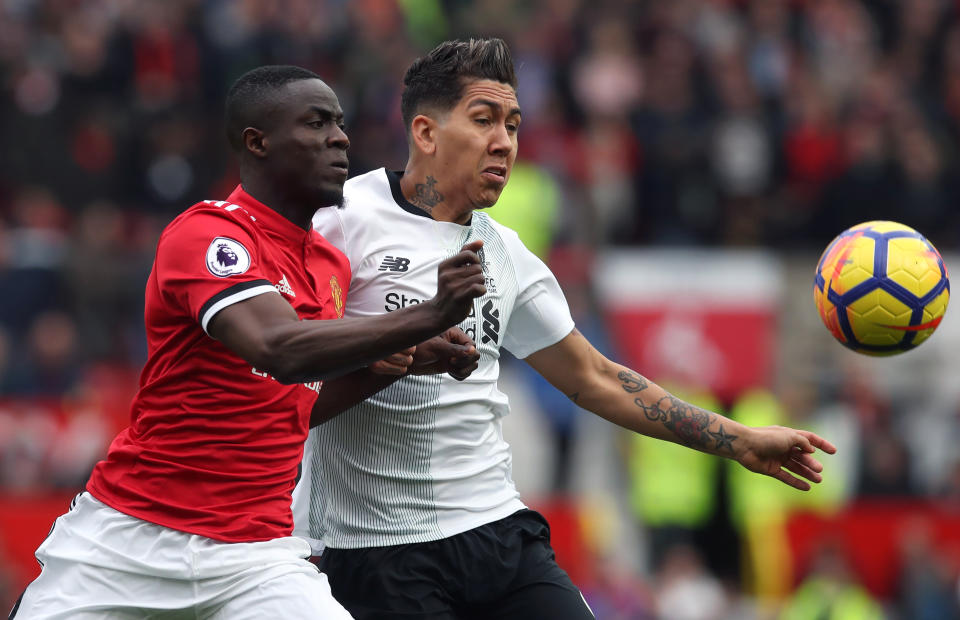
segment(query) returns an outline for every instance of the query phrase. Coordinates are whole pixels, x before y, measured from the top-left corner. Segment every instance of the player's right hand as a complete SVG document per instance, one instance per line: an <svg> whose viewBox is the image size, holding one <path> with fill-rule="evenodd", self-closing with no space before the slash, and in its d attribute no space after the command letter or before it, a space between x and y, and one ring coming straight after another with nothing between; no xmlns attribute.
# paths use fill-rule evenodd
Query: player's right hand
<svg viewBox="0 0 960 620"><path fill-rule="evenodd" d="M438 268L438 291L431 301L439 312L445 328L457 324L469 315L474 298L482 296L486 293L485 278L478 253L483 244L483 240L476 240L465 245L457 255L443 261Z"/></svg>

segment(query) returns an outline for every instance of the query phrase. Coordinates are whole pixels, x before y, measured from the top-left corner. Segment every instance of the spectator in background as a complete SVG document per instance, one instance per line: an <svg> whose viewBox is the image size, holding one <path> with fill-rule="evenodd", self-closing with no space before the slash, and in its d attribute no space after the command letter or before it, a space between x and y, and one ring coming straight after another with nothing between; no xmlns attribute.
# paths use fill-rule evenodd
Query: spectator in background
<svg viewBox="0 0 960 620"><path fill-rule="evenodd" d="M680 31L664 30L651 34L646 62L645 83L658 85L647 91L643 106L638 108L633 117L633 127L644 154L642 169L636 171L635 177L639 185L637 227L631 241L661 244L692 244L715 243L718 238L720 219L714 187L708 172L708 145L710 117L705 98L697 89L698 80L695 51L687 37Z"/></svg>
<svg viewBox="0 0 960 620"><path fill-rule="evenodd" d="M785 104L790 102L787 90L791 75L794 51L790 33L791 11L788 0L750 0L748 9L747 38L747 46L744 50L751 79L766 108L772 112L775 120Z"/></svg>
<svg viewBox="0 0 960 620"><path fill-rule="evenodd" d="M2 235L3 246L0 261L0 321L16 337L22 336L36 317L44 312L59 309L64 302L63 277L61 272L66 254L68 240L66 234L67 214L53 193L41 187L27 187L16 193L10 205L10 216L12 224Z"/></svg>
<svg viewBox="0 0 960 620"><path fill-rule="evenodd" d="M738 53L731 53L714 58L710 65L719 104L719 115L714 124L710 154L722 212L723 242L732 245L755 245L767 234L768 206L766 197L771 185L775 162L774 147L771 133L762 114L761 103L750 79L744 58Z"/></svg>
<svg viewBox="0 0 960 620"><path fill-rule="evenodd" d="M718 620L726 617L730 603L727 599L725 590L719 580L706 569L702 558L694 546L680 544L673 546L666 550L663 562L656 575L656 609L658 618L677 620Z"/></svg>
<svg viewBox="0 0 960 620"><path fill-rule="evenodd" d="M58 430L53 416L48 415L41 405L27 401L0 404L0 467L0 485L7 491L16 494L30 493L38 487L45 488L48 482L46 465L52 439Z"/></svg>
<svg viewBox="0 0 960 620"><path fill-rule="evenodd" d="M780 615L780 620L805 620L824 617L840 620L883 620L885 615L880 603L871 596L856 580L849 567L841 549L838 544L824 544L813 560L810 572L787 601Z"/></svg>
<svg viewBox="0 0 960 620"><path fill-rule="evenodd" d="M899 582L898 605L903 617L912 620L935 620L960 617L960 594L957 590L957 579L960 574L960 559L957 555L957 544L940 549L934 542L928 526L921 522L913 522L900 534L902 565Z"/></svg>
<svg viewBox="0 0 960 620"><path fill-rule="evenodd" d="M888 139L884 126L884 119L867 116L855 116L845 120L843 131L844 150L847 164L843 172L824 189L815 222L814 236L822 239L824 245L840 231L861 222L878 219L892 219L898 192L896 171L891 160Z"/></svg>
<svg viewBox="0 0 960 620"><path fill-rule="evenodd" d="M901 432L897 429L891 404L884 398L878 398L875 411L860 411L861 416L866 415L870 417L861 417L862 430L860 476L857 486L857 494L862 497L892 497L907 498L916 495L916 490L908 447Z"/></svg>
<svg viewBox="0 0 960 620"><path fill-rule="evenodd" d="M835 105L825 94L821 86L808 71L796 70L793 76L784 102L786 124L782 144L782 155L784 162L784 180L778 196L785 203L781 209L769 215L773 221L772 239L779 243L795 246L816 235L820 235L826 227L819 221L821 197L825 187L844 170L845 162L841 130L838 126Z"/></svg>
<svg viewBox="0 0 960 620"><path fill-rule="evenodd" d="M633 173L640 161L639 147L630 130L630 115L642 102L646 83L638 48L628 23L619 16L601 14L587 29L588 47L571 68L571 85L575 101L583 116L583 126L579 134L580 155L575 173L585 187L590 211L586 221L592 232L587 239L590 243L627 242L631 240L630 232L638 229Z"/></svg>
<svg viewBox="0 0 960 620"><path fill-rule="evenodd" d="M76 385L82 373L79 357L77 326L72 316L60 311L43 312L35 318L26 335L23 347L8 375L10 394L39 397L61 397L69 393Z"/></svg>
<svg viewBox="0 0 960 620"><path fill-rule="evenodd" d="M135 289L130 271L137 265L131 261L125 247L126 215L117 205L102 201L89 204L80 212L75 223L71 246L65 266L66 284L69 288L74 314L77 318L81 349L88 360L116 359L125 353L121 338L124 334L124 327L138 308L142 307L142 294L133 299Z"/></svg>
<svg viewBox="0 0 960 620"><path fill-rule="evenodd" d="M894 130L899 167L902 175L901 188L895 217L897 221L909 220L914 228L935 234L945 229L952 208L951 203L953 198L948 190L947 180L944 176L944 162L938 143L927 129L922 118L911 109L907 117L897 123Z"/></svg>

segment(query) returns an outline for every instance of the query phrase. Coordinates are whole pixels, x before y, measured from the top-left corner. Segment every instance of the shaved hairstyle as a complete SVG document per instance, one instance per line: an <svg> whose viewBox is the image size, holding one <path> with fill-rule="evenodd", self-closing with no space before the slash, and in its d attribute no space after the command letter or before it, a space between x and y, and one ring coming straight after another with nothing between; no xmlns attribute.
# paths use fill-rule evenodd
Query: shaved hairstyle
<svg viewBox="0 0 960 620"><path fill-rule="evenodd" d="M248 127L264 128L265 117L274 104L277 91L288 83L304 80L315 79L322 80L319 75L300 67L289 65L269 65L256 68L246 73L236 80L229 90L226 97L226 130L228 140L233 150L240 152L243 145L242 134L244 129Z"/></svg>
<svg viewBox="0 0 960 620"><path fill-rule="evenodd" d="M466 41L458 40L443 42L425 55L415 60L406 73L401 101L402 119L408 132L414 117L428 110L438 113L449 112L461 98L465 87L469 81L476 79L486 79L508 84L516 91L517 81L510 51L505 42L500 38L472 39Z"/></svg>

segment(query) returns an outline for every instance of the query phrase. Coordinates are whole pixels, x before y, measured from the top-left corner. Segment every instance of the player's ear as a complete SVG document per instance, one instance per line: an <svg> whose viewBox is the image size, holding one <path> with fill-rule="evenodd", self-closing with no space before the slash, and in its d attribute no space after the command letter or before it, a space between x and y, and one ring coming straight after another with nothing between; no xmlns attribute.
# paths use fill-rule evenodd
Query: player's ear
<svg viewBox="0 0 960 620"><path fill-rule="evenodd" d="M414 117L411 123L411 128L410 133L412 142L417 149L427 155L433 155L436 150L436 133L437 125L436 121L425 115L421 114Z"/></svg>
<svg viewBox="0 0 960 620"><path fill-rule="evenodd" d="M267 139L263 131L253 127L246 127L242 133L242 137L244 148L253 155L261 158L266 156L267 144Z"/></svg>

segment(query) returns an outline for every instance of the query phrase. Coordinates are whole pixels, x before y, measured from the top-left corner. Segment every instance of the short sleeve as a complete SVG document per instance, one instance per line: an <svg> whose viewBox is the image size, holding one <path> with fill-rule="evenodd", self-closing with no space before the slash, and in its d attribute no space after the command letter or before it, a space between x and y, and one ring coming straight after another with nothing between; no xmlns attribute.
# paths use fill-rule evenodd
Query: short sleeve
<svg viewBox="0 0 960 620"><path fill-rule="evenodd" d="M253 230L242 225L227 212L199 211L184 215L163 234L158 245L155 266L158 285L164 297L191 316L195 317L205 332L211 319L223 308L261 294L277 292L271 282L261 271L263 261Z"/></svg>
<svg viewBox="0 0 960 620"><path fill-rule="evenodd" d="M342 220L340 208L332 207L325 207L318 210L314 215L312 221L313 229L331 244L346 255L351 265L357 264L356 257L350 256L348 252L345 227Z"/></svg>
<svg viewBox="0 0 960 620"><path fill-rule="evenodd" d="M568 305L557 280L547 266L516 238L510 244L517 273L519 292L504 337L503 346L515 356L522 359L537 351L557 343L573 331L574 323Z"/></svg>

